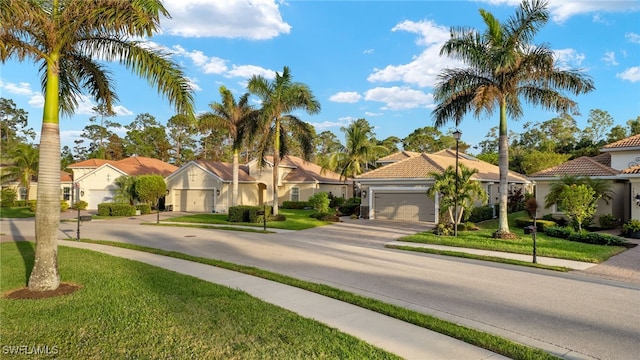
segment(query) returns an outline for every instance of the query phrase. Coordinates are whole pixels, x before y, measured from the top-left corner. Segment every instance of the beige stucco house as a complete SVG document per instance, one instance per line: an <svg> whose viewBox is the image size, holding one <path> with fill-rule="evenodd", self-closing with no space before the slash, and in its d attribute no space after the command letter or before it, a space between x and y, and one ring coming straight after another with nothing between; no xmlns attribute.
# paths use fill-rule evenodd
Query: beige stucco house
<svg viewBox="0 0 640 360"><path fill-rule="evenodd" d="M2 189L7 188L15 190L17 195L17 200L35 200L37 199L37 190L38 186L37 177L34 176L30 184L28 194L28 199L27 198L27 189L23 185L18 182L9 182L5 184L2 184ZM61 200L65 200L71 206L74 199L74 195L72 191L73 185L72 174L61 170L60 175L60 188Z"/></svg>
<svg viewBox="0 0 640 360"><path fill-rule="evenodd" d="M226 213L232 204L232 164L199 160L189 162L166 178L169 191L165 201L165 206L174 211L199 212L211 212ZM331 193L335 196L352 197L352 179L341 179L339 175L330 171L322 171L322 167L294 156L285 156L280 162L280 166L278 186L278 201L281 206L284 201L305 201L313 195L319 192ZM256 205L271 204L272 198L272 178L273 162L269 156L262 165L257 159L239 167L238 200L237 205Z"/></svg>
<svg viewBox="0 0 640 360"><path fill-rule="evenodd" d="M432 154L403 151L381 158L378 162L385 165L356 177L355 181L361 192L362 201L361 208L361 216L371 219L376 219L408 221L438 222L439 205L437 196L433 199L427 196L426 192L433 184L434 180L429 174L435 172L442 172L449 166L455 166L456 158L455 152L450 150L445 150ZM471 169L477 169L478 173L473 176L474 180L480 181L488 196L489 206L498 201L499 167L459 152L458 162ZM524 187L526 191L531 191L531 183L527 177L514 172L509 172L508 181L510 189Z"/></svg>
<svg viewBox="0 0 640 360"><path fill-rule="evenodd" d="M548 214L562 215L555 205L548 208L544 208L545 199L552 183L559 181L566 175L587 177L604 180L610 183L614 198L608 202L601 198L597 203L598 209L595 217L596 223L599 216L610 214L623 221L630 219L640 219L640 134L638 134L604 146L601 150L601 154L593 157L580 157L533 174L529 176L536 184L536 199L539 205L539 217Z"/></svg>
<svg viewBox="0 0 640 360"><path fill-rule="evenodd" d="M114 160L90 159L68 166L73 172L73 186L79 199L88 202L88 209L97 209L99 203L112 202L115 196L117 187L114 181L119 177L125 175L129 176L150 175L161 175L165 178L178 169L176 166L169 164L157 159L135 156L116 161Z"/></svg>

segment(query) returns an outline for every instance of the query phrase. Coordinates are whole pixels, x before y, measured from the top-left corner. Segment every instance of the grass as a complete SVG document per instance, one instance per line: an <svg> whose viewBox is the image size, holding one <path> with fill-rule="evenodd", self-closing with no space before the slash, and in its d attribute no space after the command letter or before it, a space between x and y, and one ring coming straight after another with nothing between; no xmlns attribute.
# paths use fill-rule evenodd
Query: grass
<svg viewBox="0 0 640 360"><path fill-rule="evenodd" d="M82 240L88 242L114 246L182 259L227 269L293 286L310 291L380 313L443 334L508 357L517 360L558 359L558 358L541 350L522 345L501 337L459 325L428 315L376 300L325 285L305 281L252 267L234 264L222 261L189 255L173 251L169 251L131 244L108 241Z"/></svg>
<svg viewBox="0 0 640 360"><path fill-rule="evenodd" d="M506 240L492 238L492 234L498 227L497 220L492 220L476 224L482 229L475 231L460 231L457 238L452 236L439 236L429 232L424 232L403 237L397 240L402 241L479 249L524 254L532 254L533 244L533 235L525 235L524 230L516 227L513 219L523 216L522 212L509 215L511 231L518 235L518 239ZM601 263L609 258L626 250L628 248L617 246L609 246L580 243L547 236L543 233L537 233L536 238L537 255L542 256L594 263Z"/></svg>
<svg viewBox="0 0 640 360"><path fill-rule="evenodd" d="M368 358L393 359L397 357L351 336L317 322L252 297L246 293L152 266L91 251L60 246L59 250L60 268L63 281L81 284L83 288L70 295L40 300L16 300L0 299L0 316L2 320L0 331L3 346L45 346L59 358L113 359L120 358L164 359L171 358L232 359L297 359L306 358L361 359ZM3 292L24 286L28 273L33 264L33 244L28 242L0 243L2 276L0 288ZM38 356L24 354L14 358L51 358L51 354Z"/></svg>
<svg viewBox="0 0 640 360"><path fill-rule="evenodd" d="M330 222L321 221L310 217L311 214L315 213L315 210L305 210L279 209L279 213L286 217L286 221L267 221L267 228L272 228L294 230L302 230L330 224ZM232 225L237 225L259 227L263 227L263 223L248 223L228 222L228 214L196 214L190 215L172 217L162 221L169 222L198 223L203 224Z"/></svg>
<svg viewBox="0 0 640 360"><path fill-rule="evenodd" d="M0 207L0 218L28 218L36 216L28 207Z"/></svg>
<svg viewBox="0 0 640 360"><path fill-rule="evenodd" d="M385 247L401 250L405 250L440 255L451 256L486 261L514 265L524 266L556 271L567 272L570 270L565 267L547 265L506 258L473 254L463 252L425 248L418 248L409 246L389 245L385 245Z"/></svg>

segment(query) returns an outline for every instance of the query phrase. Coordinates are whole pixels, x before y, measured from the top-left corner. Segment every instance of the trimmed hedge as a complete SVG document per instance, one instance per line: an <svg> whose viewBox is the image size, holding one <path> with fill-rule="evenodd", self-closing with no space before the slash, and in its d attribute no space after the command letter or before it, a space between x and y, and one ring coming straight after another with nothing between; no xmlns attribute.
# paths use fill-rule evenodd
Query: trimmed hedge
<svg viewBox="0 0 640 360"><path fill-rule="evenodd" d="M281 207L285 209L293 209L302 210L308 208L312 208L312 207L309 202L303 201L283 201L283 203Z"/></svg>
<svg viewBox="0 0 640 360"><path fill-rule="evenodd" d="M338 208L338 210L340 214L349 216L354 214L359 215L360 215L360 211L361 199L360 197L353 197L355 198L350 198L346 200L346 201L343 205Z"/></svg>
<svg viewBox="0 0 640 360"><path fill-rule="evenodd" d="M136 210L139 210L141 215L150 214L152 210L150 205L148 204L139 204L135 206Z"/></svg>
<svg viewBox="0 0 640 360"><path fill-rule="evenodd" d="M28 207L30 211L34 213L36 212L37 200L29 200L28 203ZM60 200L60 211L63 212L67 210L68 210L69 207L68 203L64 200Z"/></svg>
<svg viewBox="0 0 640 360"><path fill-rule="evenodd" d="M132 205L124 203L102 203L98 205L98 216L134 216L136 213L136 207Z"/></svg>
<svg viewBox="0 0 640 360"><path fill-rule="evenodd" d="M494 215L494 210L493 206L486 205L488 206L475 207L472 209L468 218L468 221L475 223L481 222L483 221L492 219Z"/></svg>
<svg viewBox="0 0 640 360"><path fill-rule="evenodd" d="M624 246L628 242L623 238L608 234L593 232L589 232L585 230L581 232L576 232L573 228L569 227L552 226L546 228L544 232L546 235L554 237L561 238L571 241L600 245L617 246Z"/></svg>
<svg viewBox="0 0 640 360"><path fill-rule="evenodd" d="M538 219L536 220L537 230L539 232L545 232L546 234L546 229L550 227L554 227L557 225L554 221ZM525 218L516 218L515 223L517 227L522 228L529 226L533 226L534 222L533 219Z"/></svg>
<svg viewBox="0 0 640 360"><path fill-rule="evenodd" d="M259 206L255 206L241 205L239 206L235 206L229 207L228 215L229 213L228 221L233 222L258 223L263 223L265 215L269 218L272 213L272 206L266 206L266 214L264 215L260 215L257 213L264 211L265 207Z"/></svg>

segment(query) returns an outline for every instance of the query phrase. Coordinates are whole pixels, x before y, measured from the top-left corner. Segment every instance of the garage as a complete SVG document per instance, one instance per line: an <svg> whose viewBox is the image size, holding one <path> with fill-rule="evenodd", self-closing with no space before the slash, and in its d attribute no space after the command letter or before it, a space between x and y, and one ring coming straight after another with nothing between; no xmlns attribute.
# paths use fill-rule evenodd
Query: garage
<svg viewBox="0 0 640 360"><path fill-rule="evenodd" d="M392 191L388 192L380 191L376 191L373 195L373 200L374 218L380 220L412 221L435 222L436 220L434 200L426 196L425 191L416 192L404 191Z"/></svg>
<svg viewBox="0 0 640 360"><path fill-rule="evenodd" d="M215 208L215 203L214 190L179 190L175 192L175 196L173 209L174 211L195 212L212 212Z"/></svg>
<svg viewBox="0 0 640 360"><path fill-rule="evenodd" d="M109 190L99 189L89 189L88 209L97 209L99 204L103 203L114 202L115 193Z"/></svg>

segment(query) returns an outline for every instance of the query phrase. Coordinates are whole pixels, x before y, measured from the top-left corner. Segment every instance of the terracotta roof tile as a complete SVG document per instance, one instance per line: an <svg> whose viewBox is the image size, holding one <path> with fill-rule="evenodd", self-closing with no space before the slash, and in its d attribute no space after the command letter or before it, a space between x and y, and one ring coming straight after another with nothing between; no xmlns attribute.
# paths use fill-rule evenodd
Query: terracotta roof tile
<svg viewBox="0 0 640 360"><path fill-rule="evenodd" d="M61 182L69 182L73 181L72 174L69 173L64 171L62 171L60 172L61 176Z"/></svg>
<svg viewBox="0 0 640 360"><path fill-rule="evenodd" d="M535 173L530 175L531 178L540 177L556 177L565 175L586 176L614 176L619 174L620 172L600 162L593 158L583 156L558 165Z"/></svg>
<svg viewBox="0 0 640 360"><path fill-rule="evenodd" d="M591 159L608 167L611 167L611 154L609 153L602 153L598 155L591 157Z"/></svg>
<svg viewBox="0 0 640 360"><path fill-rule="evenodd" d="M455 154L448 151L438 154L427 154L423 153L418 156L410 158L387 165L363 174L357 177L359 179L408 179L427 178L431 172L442 172L450 166L455 167ZM473 179L487 181L499 181L499 167L477 159L465 154L459 153L459 164L463 164L471 169L477 169L478 173L473 176ZM528 182L528 179L523 175L510 171L508 177L509 181L514 182Z"/></svg>
<svg viewBox="0 0 640 360"><path fill-rule="evenodd" d="M214 174L225 181L233 181L233 164L231 163L209 161L201 160L193 161L208 171ZM238 173L238 180L242 182L251 182L256 180L254 178L248 174L248 169L245 165L240 165Z"/></svg>
<svg viewBox="0 0 640 360"><path fill-rule="evenodd" d="M301 158L293 156L285 156L281 161L281 166L287 166L293 168L284 178L285 181L294 182L303 182L316 181L322 183L343 183L352 180L348 178L341 178L340 174L334 172L329 170L322 170L322 167L311 162L306 161Z"/></svg>
<svg viewBox="0 0 640 360"><path fill-rule="evenodd" d="M133 156L128 158L113 162L110 164L129 175L133 176L146 175L161 175L165 177L169 175L179 168L175 166L156 159L137 156Z"/></svg>
<svg viewBox="0 0 640 360"><path fill-rule="evenodd" d="M640 165L637 165L626 169L622 171L622 174L640 174Z"/></svg>
<svg viewBox="0 0 640 360"><path fill-rule="evenodd" d="M640 148L640 133L632 136L612 143L608 144L603 147L603 151L612 150L632 148Z"/></svg>
<svg viewBox="0 0 640 360"><path fill-rule="evenodd" d="M108 163L112 164L117 161L110 160L98 159L89 159L82 161L69 165L68 168L96 168Z"/></svg>
<svg viewBox="0 0 640 360"><path fill-rule="evenodd" d="M377 160L378 163L384 163L395 162L403 160L407 158L414 157L419 155L421 154L417 152L407 151L402 151L398 152L388 155Z"/></svg>

